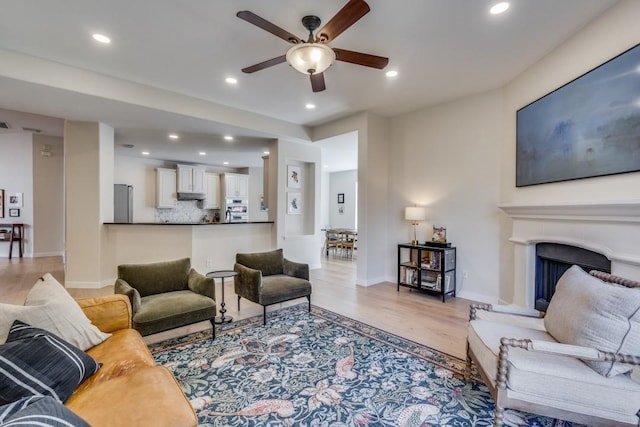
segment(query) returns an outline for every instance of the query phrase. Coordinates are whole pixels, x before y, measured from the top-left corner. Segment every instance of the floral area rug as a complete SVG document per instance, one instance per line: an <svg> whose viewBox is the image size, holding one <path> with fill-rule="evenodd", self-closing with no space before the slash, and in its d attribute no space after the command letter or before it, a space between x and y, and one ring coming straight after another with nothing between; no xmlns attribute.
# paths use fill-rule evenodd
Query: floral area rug
<svg viewBox="0 0 640 427"><path fill-rule="evenodd" d="M309 314L306 303L269 313L267 326L262 326L262 316L216 327L216 339L212 342L210 331L192 334L150 346L157 363L167 366L173 373L196 410L201 426L468 426L493 426L493 400L488 390L475 374L466 382L464 378L464 361L315 306ZM572 426L564 422L508 410L506 415L507 425L551 427Z"/></svg>

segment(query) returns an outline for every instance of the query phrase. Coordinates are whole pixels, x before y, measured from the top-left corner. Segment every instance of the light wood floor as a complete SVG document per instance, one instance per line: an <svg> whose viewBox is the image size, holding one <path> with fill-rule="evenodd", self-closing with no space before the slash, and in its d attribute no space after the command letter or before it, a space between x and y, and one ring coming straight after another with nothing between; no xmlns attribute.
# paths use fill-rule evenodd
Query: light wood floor
<svg viewBox="0 0 640 427"><path fill-rule="evenodd" d="M323 258L322 268L310 272L313 287L312 304L376 327L460 358L465 358L466 334L470 301L459 298L448 299L445 304L437 297L402 288L398 292L395 283L384 283L368 287L355 286L356 270L356 261L329 256ZM40 276L48 272L64 284L64 272L61 257L0 259L0 303L22 304L29 290ZM225 280L225 298L227 315L239 319L262 314L262 307L243 299L240 311L237 310L237 298L233 290L233 280ZM196 331L210 328L209 321L145 337L146 341L150 343ZM113 286L98 289L68 289L75 298L93 297L113 293ZM302 299L267 307L268 312L284 306L307 302ZM220 282L216 281L216 299L220 300Z"/></svg>

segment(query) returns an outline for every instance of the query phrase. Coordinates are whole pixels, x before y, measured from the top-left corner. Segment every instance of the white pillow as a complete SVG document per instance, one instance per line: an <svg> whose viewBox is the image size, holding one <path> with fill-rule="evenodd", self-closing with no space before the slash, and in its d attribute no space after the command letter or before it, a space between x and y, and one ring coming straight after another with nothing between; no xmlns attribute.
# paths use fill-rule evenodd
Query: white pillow
<svg viewBox="0 0 640 427"><path fill-rule="evenodd" d="M54 334L82 350L86 350L106 340L111 334L103 333L91 323L77 303L66 290L51 274L47 273L34 285L27 296L24 306L5 304L0 303L0 343L5 343L11 326L15 320L19 320L32 326L46 330Z"/></svg>
<svg viewBox="0 0 640 427"><path fill-rule="evenodd" d="M604 351L636 355L640 355L640 290L604 282L588 274L576 266L572 266L559 280L544 319L545 328L558 342L596 348ZM585 361L589 366L602 375L609 377L630 371L633 365L600 361Z"/></svg>

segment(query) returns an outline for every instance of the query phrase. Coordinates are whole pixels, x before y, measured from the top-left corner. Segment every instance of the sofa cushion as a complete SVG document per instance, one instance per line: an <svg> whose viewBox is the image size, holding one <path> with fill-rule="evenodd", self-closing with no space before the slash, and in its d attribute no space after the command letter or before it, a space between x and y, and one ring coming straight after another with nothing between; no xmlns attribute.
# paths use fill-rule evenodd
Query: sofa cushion
<svg viewBox="0 0 640 427"><path fill-rule="evenodd" d="M281 249L271 251L258 253L240 253L236 254L236 262L252 269L261 271L263 276L269 276L277 274L283 274L284 264L283 250Z"/></svg>
<svg viewBox="0 0 640 427"><path fill-rule="evenodd" d="M96 361L81 350L56 336L44 330L32 327L20 321L15 321L9 332L7 343L0 345L0 404L10 403L23 397L34 395L49 395L63 403L73 392L77 386L98 370L99 365Z"/></svg>
<svg viewBox="0 0 640 427"><path fill-rule="evenodd" d="M104 341L110 334L103 333L91 323L77 303L66 290L51 274L47 273L37 281L28 294L24 306L5 304L0 304L0 343L5 342L10 328L15 320L19 320L30 325L47 330L80 349L85 350Z"/></svg>
<svg viewBox="0 0 640 427"><path fill-rule="evenodd" d="M146 335L182 326L209 319L215 318L216 312L216 304L214 300L206 296L201 295L188 290L182 291L167 292L162 294L152 295L142 298L142 303L140 308L135 314L133 318L133 327L143 335Z"/></svg>
<svg viewBox="0 0 640 427"><path fill-rule="evenodd" d="M546 406L551 406L579 413L592 413L595 407L603 418L632 424L637 423L638 402L640 402L640 383L635 382L628 375L621 375L611 378L600 375L578 359L509 347L509 366L507 382L510 397ZM471 351L495 386L498 357L501 337L536 340L554 342L554 338L542 331L503 323L481 320L470 321L468 332L468 342Z"/></svg>
<svg viewBox="0 0 640 427"><path fill-rule="evenodd" d="M35 426L58 427L90 427L88 423L50 396L30 396L6 405L0 406L0 425L5 427L18 426Z"/></svg>
<svg viewBox="0 0 640 427"><path fill-rule="evenodd" d="M118 278L123 280L138 291L141 297L162 293L187 289L189 273L191 268L189 257L177 260L146 264L126 264L118 266Z"/></svg>
<svg viewBox="0 0 640 427"><path fill-rule="evenodd" d="M137 370L131 374L109 380L72 395L66 403L67 407L87 421L93 426L142 426L165 427L196 427L197 419L193 409L171 372L165 366L156 366Z"/></svg>
<svg viewBox="0 0 640 427"><path fill-rule="evenodd" d="M311 286L310 281L281 274L263 277L262 282L262 290L260 294L260 299L259 303L263 305L269 305L291 299L307 296L311 294Z"/></svg>
<svg viewBox="0 0 640 427"><path fill-rule="evenodd" d="M590 275L576 266L572 266L559 280L544 319L545 328L556 340L562 343L591 347L604 351L636 355L640 354L640 289L627 288L619 285L606 283ZM599 373L609 377L630 371L633 367L627 364L599 361L584 361Z"/></svg>

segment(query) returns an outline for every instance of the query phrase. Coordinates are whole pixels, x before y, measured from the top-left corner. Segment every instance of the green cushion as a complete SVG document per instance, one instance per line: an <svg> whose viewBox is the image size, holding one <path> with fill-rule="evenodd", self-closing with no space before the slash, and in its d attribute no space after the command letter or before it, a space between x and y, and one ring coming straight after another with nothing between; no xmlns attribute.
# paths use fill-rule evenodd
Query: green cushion
<svg viewBox="0 0 640 427"><path fill-rule="evenodd" d="M118 278L123 280L138 291L141 297L162 293L183 290L187 289L189 273L191 268L189 257L177 260L146 264L127 264L118 266Z"/></svg>
<svg viewBox="0 0 640 427"><path fill-rule="evenodd" d="M259 304L264 305L268 305L306 296L311 295L311 285L309 281L302 279L284 275L274 275L263 278L262 285L262 290L259 296Z"/></svg>
<svg viewBox="0 0 640 427"><path fill-rule="evenodd" d="M216 314L216 304L213 299L193 292L189 290L177 291L143 297L140 308L133 318L133 327L143 335L147 335L215 318Z"/></svg>
<svg viewBox="0 0 640 427"><path fill-rule="evenodd" d="M236 256L236 262L250 268L261 271L263 276L268 276L278 274L283 274L284 264L283 249L278 249L273 251L257 253L238 253Z"/></svg>

